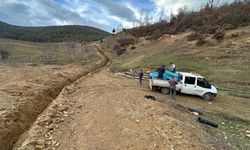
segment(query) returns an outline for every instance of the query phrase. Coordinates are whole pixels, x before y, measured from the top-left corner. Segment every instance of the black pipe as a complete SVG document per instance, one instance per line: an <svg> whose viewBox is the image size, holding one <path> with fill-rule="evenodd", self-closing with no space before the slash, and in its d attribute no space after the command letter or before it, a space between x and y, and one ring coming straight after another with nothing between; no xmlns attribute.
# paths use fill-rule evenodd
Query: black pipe
<svg viewBox="0 0 250 150"><path fill-rule="evenodd" d="M205 124L209 125L213 127L218 128L219 125L216 123L210 120L198 117L198 121Z"/></svg>
<svg viewBox="0 0 250 150"><path fill-rule="evenodd" d="M189 107L187 107L189 111L193 112L197 112L200 116L201 115L204 113L202 111L195 108Z"/></svg>

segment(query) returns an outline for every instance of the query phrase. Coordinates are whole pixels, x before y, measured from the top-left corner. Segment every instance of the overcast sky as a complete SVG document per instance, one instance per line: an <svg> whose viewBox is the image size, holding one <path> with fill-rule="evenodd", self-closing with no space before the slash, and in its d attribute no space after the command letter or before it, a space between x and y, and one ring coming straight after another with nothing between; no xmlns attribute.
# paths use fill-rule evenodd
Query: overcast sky
<svg viewBox="0 0 250 150"><path fill-rule="evenodd" d="M151 19L152 22L159 19L160 13L161 15L163 11L166 17L172 13L176 14L180 8L185 7L189 9L196 10L202 6L207 0L0 0L0 20L11 24L25 26L37 26L60 25L86 25L95 27L111 32L111 30L121 24L126 28L134 27L139 21L142 15L142 10L146 10L150 11ZM221 0L226 2L230 2L233 0Z"/></svg>

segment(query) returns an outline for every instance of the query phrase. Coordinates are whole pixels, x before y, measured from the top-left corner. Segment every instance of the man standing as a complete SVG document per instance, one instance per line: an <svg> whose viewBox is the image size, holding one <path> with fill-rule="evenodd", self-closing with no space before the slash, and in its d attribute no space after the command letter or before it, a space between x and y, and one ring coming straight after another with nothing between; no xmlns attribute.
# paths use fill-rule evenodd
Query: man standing
<svg viewBox="0 0 250 150"><path fill-rule="evenodd" d="M141 86L142 84L142 82L144 74L142 69L141 69L138 75L139 76L139 80Z"/></svg>
<svg viewBox="0 0 250 150"><path fill-rule="evenodd" d="M169 68L171 72L176 73L176 65L171 62L170 64L170 68Z"/></svg>
<svg viewBox="0 0 250 150"><path fill-rule="evenodd" d="M161 67L157 69L158 75L158 79L163 79L163 75L165 72L165 65L162 65Z"/></svg>
<svg viewBox="0 0 250 150"><path fill-rule="evenodd" d="M176 84L178 84L178 83L173 76L171 80L169 80L170 88L170 95L172 99L175 99L176 91Z"/></svg>

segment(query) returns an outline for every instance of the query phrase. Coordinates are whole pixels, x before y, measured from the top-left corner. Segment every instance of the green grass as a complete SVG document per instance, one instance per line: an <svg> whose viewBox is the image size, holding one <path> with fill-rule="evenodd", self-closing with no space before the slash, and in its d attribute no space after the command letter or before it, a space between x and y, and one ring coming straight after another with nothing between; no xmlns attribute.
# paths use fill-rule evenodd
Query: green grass
<svg viewBox="0 0 250 150"><path fill-rule="evenodd" d="M246 150L250 148L250 138L246 136L246 131L249 131L250 129L250 121L246 120L242 120L241 118L233 117L228 114L212 113L205 113L202 117L206 118L215 122L219 124L219 126L218 128L214 128L207 125L202 125L206 131L212 135L215 135L222 141L224 145L226 145L232 149L237 150Z"/></svg>
<svg viewBox="0 0 250 150"><path fill-rule="evenodd" d="M116 71L126 71L126 70L143 68L150 71L156 69L163 64L168 66L170 62L175 62L178 71L195 72L200 74L207 78L207 80L211 82L217 86L220 90L224 90L233 95L245 97L250 94L250 72L249 65L250 53L245 49L248 47L238 48L232 47L233 53L239 53L235 57L229 58L227 53L228 49L223 46L223 44L212 47L196 47L188 45L183 46L185 43L183 39L175 41L172 45L163 45L163 42L156 43L142 47L137 46L138 48L137 50L132 52L128 52L114 59L111 65L111 70L115 72ZM212 63L209 63L205 58L210 55L213 54ZM201 51L197 53L192 53L192 50ZM211 51L215 49L219 49L216 51ZM223 58L222 56L227 56L227 57Z"/></svg>

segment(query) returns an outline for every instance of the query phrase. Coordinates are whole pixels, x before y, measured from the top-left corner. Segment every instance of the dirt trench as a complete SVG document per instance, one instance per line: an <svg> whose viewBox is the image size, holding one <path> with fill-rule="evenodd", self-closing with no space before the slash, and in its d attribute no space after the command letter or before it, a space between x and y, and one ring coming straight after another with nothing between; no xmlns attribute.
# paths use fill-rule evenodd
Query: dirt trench
<svg viewBox="0 0 250 150"><path fill-rule="evenodd" d="M59 71L58 71L46 78L37 78L33 80L32 79L17 81L19 82L13 82L13 84L8 84L0 89L1 99L10 99L14 101L11 107L7 108L0 108L0 150L8 150L12 149L19 137L21 135L28 129L37 118L38 115L59 95L63 89L70 85L82 77L105 66L109 63L110 59L106 56L101 47L97 44L92 44L94 52L102 58L95 65L87 67L72 67Z"/></svg>

